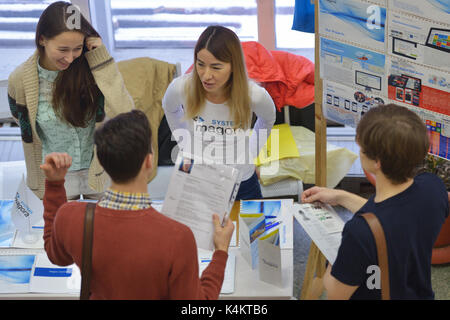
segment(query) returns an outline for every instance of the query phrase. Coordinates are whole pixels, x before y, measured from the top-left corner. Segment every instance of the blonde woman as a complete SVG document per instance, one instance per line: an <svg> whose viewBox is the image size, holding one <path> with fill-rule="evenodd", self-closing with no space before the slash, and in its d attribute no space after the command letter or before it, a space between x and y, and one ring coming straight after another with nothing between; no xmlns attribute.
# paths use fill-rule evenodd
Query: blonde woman
<svg viewBox="0 0 450 320"><path fill-rule="evenodd" d="M178 142L180 149L204 157L212 158L216 161L231 165L239 169L241 174L241 185L237 195L237 200L262 198L260 186L253 161L269 135L275 121L275 106L272 99L265 89L248 79L240 41L234 32L222 26L210 26L200 35L194 50L194 67L192 72L176 79L169 85L163 100L163 106L169 126ZM253 112L256 116L256 121L251 132Z"/></svg>

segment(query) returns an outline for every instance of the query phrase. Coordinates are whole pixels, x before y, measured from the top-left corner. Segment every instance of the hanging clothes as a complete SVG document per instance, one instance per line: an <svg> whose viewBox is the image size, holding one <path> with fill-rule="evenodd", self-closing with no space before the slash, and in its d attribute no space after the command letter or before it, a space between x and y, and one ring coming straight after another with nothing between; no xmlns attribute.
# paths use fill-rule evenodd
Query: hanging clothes
<svg viewBox="0 0 450 320"><path fill-rule="evenodd" d="M277 109L279 112L284 106L289 105L300 109L310 105L314 102L315 70L315 64L307 58L302 56L283 51L272 50L268 50L258 42L254 41L241 42L248 75L250 79L254 80L267 91L272 98ZM192 64L185 73L190 73L195 65Z"/></svg>
<svg viewBox="0 0 450 320"><path fill-rule="evenodd" d="M293 23L292 30L302 31L300 32L315 33L315 17L314 0L295 0L294 18Z"/></svg>

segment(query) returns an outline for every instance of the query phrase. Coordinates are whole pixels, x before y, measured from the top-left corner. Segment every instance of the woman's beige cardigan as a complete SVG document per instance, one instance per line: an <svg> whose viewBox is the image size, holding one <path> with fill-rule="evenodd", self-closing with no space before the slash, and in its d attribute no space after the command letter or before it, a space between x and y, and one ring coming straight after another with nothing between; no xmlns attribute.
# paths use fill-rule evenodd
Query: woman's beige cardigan
<svg viewBox="0 0 450 320"><path fill-rule="evenodd" d="M29 59L15 69L8 79L8 98L12 111L21 110L21 116L19 120L16 112L11 112L21 126L23 146L27 172L27 185L39 198L43 199L45 178L39 167L42 162L42 144L36 130L36 117L38 108L39 90L39 84L37 64L38 52L36 51ZM109 118L113 117L120 113L131 111L134 107L134 103L124 84L122 76L118 69L116 64L104 45L85 53L90 68L96 82L104 97L104 107L106 116L102 122L97 122L96 126L100 125ZM89 176L88 180L90 187L99 192L103 191L109 183L109 177L99 163L95 151L89 170ZM29 136L24 140L24 131L28 125ZM29 120L24 123L24 118Z"/></svg>

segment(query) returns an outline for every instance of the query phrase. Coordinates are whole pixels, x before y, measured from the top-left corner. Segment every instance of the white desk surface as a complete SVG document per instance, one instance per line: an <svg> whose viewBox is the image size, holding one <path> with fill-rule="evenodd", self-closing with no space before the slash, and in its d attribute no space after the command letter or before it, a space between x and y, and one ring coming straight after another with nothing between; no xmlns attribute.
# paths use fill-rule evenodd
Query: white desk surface
<svg viewBox="0 0 450 320"><path fill-rule="evenodd" d="M278 299L293 299L293 249L281 249L282 271L282 287L278 287L268 283L259 280L258 269L252 270L247 261L241 256L239 248L233 247L228 250L235 253L236 257L235 290L233 294L221 294L219 299L269 299L273 300Z"/></svg>
<svg viewBox="0 0 450 320"><path fill-rule="evenodd" d="M283 286L282 288L260 281L257 270L252 270L250 266L240 253L239 248L235 247L230 247L230 251L236 255L235 290L233 294L221 294L219 298L224 300L233 299L252 299L256 300L261 299L293 299L293 249L281 249L283 280ZM33 293L22 293L18 294L0 294L0 300L63 300L72 300L79 299L79 296L75 294L55 294Z"/></svg>

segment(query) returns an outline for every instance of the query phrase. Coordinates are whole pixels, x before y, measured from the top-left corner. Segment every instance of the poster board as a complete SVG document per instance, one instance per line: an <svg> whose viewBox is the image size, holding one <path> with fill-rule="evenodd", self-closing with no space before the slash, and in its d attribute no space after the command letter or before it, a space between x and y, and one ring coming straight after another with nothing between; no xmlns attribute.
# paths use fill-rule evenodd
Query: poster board
<svg viewBox="0 0 450 320"><path fill-rule="evenodd" d="M325 118L356 128L359 121L366 112L379 104L394 103L405 107L417 113L427 126L430 142L430 153L446 159L450 159L450 7L449 1L433 0L316 0L318 11L318 25L315 36L319 38L318 53L320 68L320 77L323 82L322 99Z"/></svg>
<svg viewBox="0 0 450 320"><path fill-rule="evenodd" d="M326 119L354 127L369 109L384 103L396 103L416 112L426 125L430 139L429 153L450 160L450 2L440 0L315 0L315 109L316 141L316 186L326 186ZM310 248L300 299L316 299L322 294L323 286L321 279L325 271L325 258L313 242Z"/></svg>

